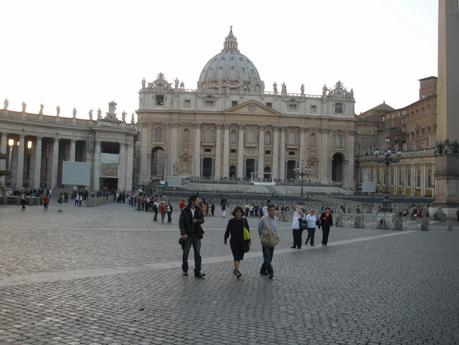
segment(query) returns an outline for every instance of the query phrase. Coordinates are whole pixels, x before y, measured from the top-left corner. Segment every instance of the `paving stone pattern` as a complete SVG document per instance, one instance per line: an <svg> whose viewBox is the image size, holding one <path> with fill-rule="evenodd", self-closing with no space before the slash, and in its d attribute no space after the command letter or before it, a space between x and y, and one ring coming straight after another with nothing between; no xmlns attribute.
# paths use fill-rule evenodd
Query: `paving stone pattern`
<svg viewBox="0 0 459 345"><path fill-rule="evenodd" d="M98 276L81 279L0 286L0 344L133 344L459 344L459 234L455 232L418 232L335 246L319 247L274 255L275 276L272 281L258 274L262 259L258 256L242 261L242 278L238 281L232 274L230 261L204 265L206 280L197 280L193 276L183 277L177 268ZM143 215L118 204L94 209L66 209L62 215L57 213L41 214L38 209L29 208L24 216L12 207L0 208L0 281L24 274L94 268L112 268L178 260L177 234L166 226L151 223L150 215ZM223 229L226 221L216 219L207 221L208 229L203 247L204 257L229 255L229 248L222 245ZM384 230L333 228L330 242L391 233ZM281 249L290 246L291 234L286 223L282 235ZM257 243L252 250L261 250Z"/></svg>

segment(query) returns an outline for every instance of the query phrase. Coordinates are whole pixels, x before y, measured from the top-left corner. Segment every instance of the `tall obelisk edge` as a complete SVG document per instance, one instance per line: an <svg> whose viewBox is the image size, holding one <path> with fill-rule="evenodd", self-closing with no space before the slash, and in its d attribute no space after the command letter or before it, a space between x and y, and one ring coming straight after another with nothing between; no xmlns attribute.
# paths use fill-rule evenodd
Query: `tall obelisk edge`
<svg viewBox="0 0 459 345"><path fill-rule="evenodd" d="M437 143L450 145L440 146L437 150L435 178L435 208L441 207L447 216L455 216L456 212L459 207L459 153L455 153L451 144L459 140L459 0L439 0L438 37L438 73L437 118Z"/></svg>

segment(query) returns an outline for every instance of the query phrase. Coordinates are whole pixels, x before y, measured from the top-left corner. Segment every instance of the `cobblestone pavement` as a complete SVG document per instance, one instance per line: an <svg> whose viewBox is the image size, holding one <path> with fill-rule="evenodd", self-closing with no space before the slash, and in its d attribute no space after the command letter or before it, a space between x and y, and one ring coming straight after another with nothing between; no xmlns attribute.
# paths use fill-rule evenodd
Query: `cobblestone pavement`
<svg viewBox="0 0 459 345"><path fill-rule="evenodd" d="M230 251L222 242L226 220L207 218L203 246L205 280L181 276L179 266L180 250L177 243L177 225L152 223L151 214L135 211L123 205L107 205L95 208L65 208L62 214L52 209L46 214L37 207L29 207L23 215L17 207L0 207L0 344L301 344L459 344L459 232L398 232L363 229L332 228L329 246L290 250L291 234L289 224L282 224L281 243L274 256L275 279L271 280L259 276L258 271L262 261L257 241L242 265L242 277L239 281L232 275ZM251 218L250 223L253 230L256 220ZM316 242L320 244L320 230Z"/></svg>

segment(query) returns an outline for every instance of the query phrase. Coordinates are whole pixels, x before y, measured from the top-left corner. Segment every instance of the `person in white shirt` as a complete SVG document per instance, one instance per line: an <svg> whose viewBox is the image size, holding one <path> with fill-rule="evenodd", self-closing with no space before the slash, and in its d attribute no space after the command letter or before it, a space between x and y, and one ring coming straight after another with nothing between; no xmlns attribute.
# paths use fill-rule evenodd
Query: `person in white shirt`
<svg viewBox="0 0 459 345"><path fill-rule="evenodd" d="M293 244L291 248L294 248L301 249L302 241L302 235L303 229L301 225L301 222L304 218L304 209L302 208L298 208L294 211L293 215L292 226Z"/></svg>
<svg viewBox="0 0 459 345"><path fill-rule="evenodd" d="M314 238L317 222L317 218L315 214L315 210L314 209L310 209L309 213L306 217L305 219L307 223L307 230L308 234L305 243L305 245L307 245L309 240L310 240L310 245L314 247Z"/></svg>

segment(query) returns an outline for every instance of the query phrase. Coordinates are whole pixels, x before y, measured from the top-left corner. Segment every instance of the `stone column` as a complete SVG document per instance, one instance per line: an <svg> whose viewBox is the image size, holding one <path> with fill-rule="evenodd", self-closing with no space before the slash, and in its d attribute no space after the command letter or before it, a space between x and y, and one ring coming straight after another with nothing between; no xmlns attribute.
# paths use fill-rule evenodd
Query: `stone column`
<svg viewBox="0 0 459 345"><path fill-rule="evenodd" d="M265 130L263 126L260 126L258 135L259 135L258 155L258 172L260 173L264 172L264 144ZM257 178L259 177L261 176L257 176ZM262 175L263 177L265 176L263 175Z"/></svg>
<svg viewBox="0 0 459 345"><path fill-rule="evenodd" d="M225 177L229 177L229 152L230 148L229 137L229 126L225 124L224 129L224 135L223 154L223 169L222 176Z"/></svg>
<svg viewBox="0 0 459 345"><path fill-rule="evenodd" d="M426 190L426 165L424 164L422 165L421 166L421 197L425 196Z"/></svg>
<svg viewBox="0 0 459 345"><path fill-rule="evenodd" d="M76 141L72 139L70 141L70 156L69 161L75 162L76 150Z"/></svg>
<svg viewBox="0 0 459 345"><path fill-rule="evenodd" d="M93 163L93 190L98 191L100 187L100 160L101 146L101 142L97 140L95 142L94 156Z"/></svg>
<svg viewBox="0 0 459 345"><path fill-rule="evenodd" d="M319 132L321 133L320 138L320 149L319 172L319 180L321 183L328 184L329 182L329 165L328 148L328 144L329 130L325 129L323 129Z"/></svg>
<svg viewBox="0 0 459 345"><path fill-rule="evenodd" d="M151 160L151 124L141 124L141 133L140 158L139 160L140 164L140 173L139 179L141 183L145 183L149 182L150 178Z"/></svg>
<svg viewBox="0 0 459 345"><path fill-rule="evenodd" d="M280 149L279 147L280 152L279 173L279 179L283 181L285 180L285 167L286 161L285 157L286 137L286 128L284 127L280 127Z"/></svg>
<svg viewBox="0 0 459 345"><path fill-rule="evenodd" d="M24 135L20 135L19 137L18 156L17 160L16 177L16 185L15 183L16 190L22 190L23 186L24 161L25 139Z"/></svg>
<svg viewBox="0 0 459 345"><path fill-rule="evenodd" d="M200 126L199 124L195 124L195 134L194 151L193 160L194 158L194 163L193 176L200 177L201 175L201 171L200 173L201 167L201 161L200 157L201 149L201 133Z"/></svg>
<svg viewBox="0 0 459 345"><path fill-rule="evenodd" d="M301 166L303 160L304 161L306 162L305 153L305 135L303 127L298 130L300 131L299 142L299 166L301 170Z"/></svg>
<svg viewBox="0 0 459 345"><path fill-rule="evenodd" d="M243 162L244 144L244 128L243 126L239 126L239 130L238 151L237 159L238 157L237 170L237 177L242 179L243 177L244 179L244 166Z"/></svg>
<svg viewBox="0 0 459 345"><path fill-rule="evenodd" d="M411 184L410 182L411 190L411 194L412 196L415 195L416 187L416 166L415 164L411 164L410 168L411 170Z"/></svg>
<svg viewBox="0 0 459 345"><path fill-rule="evenodd" d="M132 191L133 177L133 169L134 149L133 144L129 143L127 147L126 168L126 178L125 182L126 188L126 192L130 192Z"/></svg>
<svg viewBox="0 0 459 345"><path fill-rule="evenodd" d="M118 191L126 191L126 144L124 143L120 143L119 159L118 172Z"/></svg>
<svg viewBox="0 0 459 345"><path fill-rule="evenodd" d="M274 126L273 129L273 153L272 151L273 157L272 169L273 175L273 179L278 179L279 177L279 130L277 126Z"/></svg>
<svg viewBox="0 0 459 345"><path fill-rule="evenodd" d="M178 162L177 158L178 138L178 128L176 124L172 124L171 127L170 149L170 164L169 175L173 176L174 175L178 174Z"/></svg>
<svg viewBox="0 0 459 345"><path fill-rule="evenodd" d="M54 138L53 144L53 148L51 164L51 189L54 189L53 190L57 187L58 179L58 169L59 149L59 138Z"/></svg>
<svg viewBox="0 0 459 345"><path fill-rule="evenodd" d="M216 136L215 161L215 165L214 178L216 179L220 179L221 177L221 126L217 124L216 129Z"/></svg>
<svg viewBox="0 0 459 345"><path fill-rule="evenodd" d="M354 188L355 184L354 177L354 168L355 158L354 156L355 152L354 148L355 142L355 134L353 130L349 130L347 137L346 150L346 157L347 163L345 175L345 184L346 188Z"/></svg>
<svg viewBox="0 0 459 345"><path fill-rule="evenodd" d="M41 184L41 168L42 148L42 140L41 136L36 138L35 149L34 171L33 184L33 188L36 189L40 188Z"/></svg>
<svg viewBox="0 0 459 345"><path fill-rule="evenodd" d="M7 133L3 132L1 134L0 132L1 137L0 138L0 154L2 154L6 155L7 153ZM0 162L0 171L6 171L6 159L1 159ZM6 176L0 176L0 184L4 186L5 186L6 178Z"/></svg>

